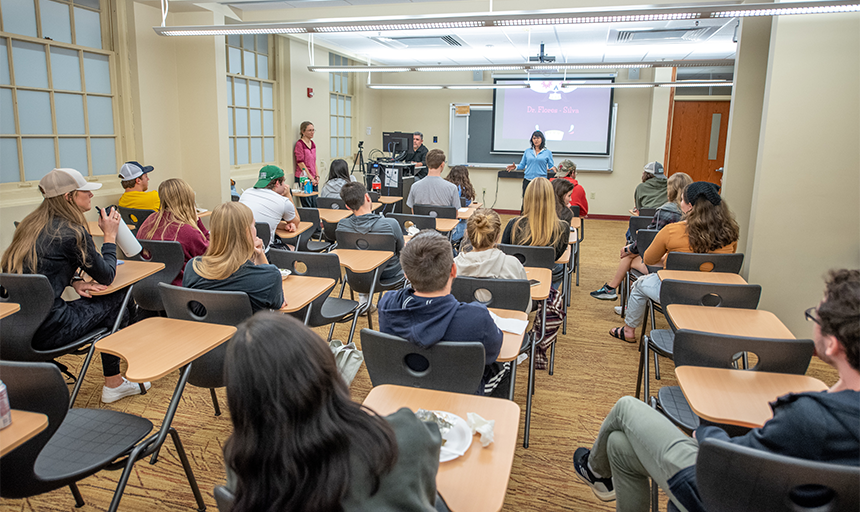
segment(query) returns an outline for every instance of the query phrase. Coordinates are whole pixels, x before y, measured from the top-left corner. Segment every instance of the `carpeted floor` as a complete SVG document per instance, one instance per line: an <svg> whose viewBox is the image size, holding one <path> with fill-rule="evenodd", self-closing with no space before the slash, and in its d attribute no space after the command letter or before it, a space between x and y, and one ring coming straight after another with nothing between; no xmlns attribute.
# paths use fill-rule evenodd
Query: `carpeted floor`
<svg viewBox="0 0 860 512"><path fill-rule="evenodd" d="M544 371L537 374L529 449L524 449L521 442L528 368L525 363L518 368L516 401L522 408L520 434L504 508L505 511L574 511L614 510L614 503L601 503L575 475L570 460L578 446L590 446L604 417L619 397L634 394L639 352L636 346L609 337L607 330L622 323L612 308L618 301L598 301L588 295L613 275L627 222L587 220L582 248L582 273L579 288L574 285L566 335L560 335L556 353L555 375L550 376ZM231 431L224 390L217 390L224 415L215 418L208 390L187 386L173 424L180 433L207 506L214 510L213 486L225 482L222 448ZM167 440L156 465L150 465L147 459L136 464L120 506L121 511L192 511L195 507L195 502L171 442ZM79 486L87 505L81 509L74 509L74 502L67 488L24 500L0 500L0 511L107 510L120 472L103 472L81 481ZM143 416L160 425L178 376L176 372L154 383L148 395L125 399L108 406L99 402L101 387L100 365L97 360L89 371L76 406L113 409ZM836 372L815 357L808 373L830 385L836 381ZM362 367L351 388L353 400L362 401L371 388L366 370ZM652 382L652 394L660 385L676 385L671 361L661 360L663 380ZM76 372L82 358L68 356L61 360ZM348 335L348 325L337 326L334 337L343 339ZM360 319L358 329L368 326L366 319ZM317 333L326 337L327 329L319 328Z"/></svg>

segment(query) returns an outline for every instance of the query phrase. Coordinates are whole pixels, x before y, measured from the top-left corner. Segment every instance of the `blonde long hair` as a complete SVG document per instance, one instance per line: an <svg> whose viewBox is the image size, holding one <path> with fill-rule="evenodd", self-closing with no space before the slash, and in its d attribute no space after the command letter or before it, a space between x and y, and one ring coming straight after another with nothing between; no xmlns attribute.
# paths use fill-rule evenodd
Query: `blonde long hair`
<svg viewBox="0 0 860 512"><path fill-rule="evenodd" d="M221 280L230 276L238 270L240 266L252 258L254 254L254 235L252 231L254 222L253 214L247 206L238 202L227 202L220 205L214 209L211 219L210 244L204 255L197 259L193 260L193 270L204 279L215 280Z"/></svg>
<svg viewBox="0 0 860 512"><path fill-rule="evenodd" d="M163 228L166 232L167 227L175 224L176 228L174 239L175 240L181 226L186 224L192 226L202 234L197 224L197 216L194 191L184 180L173 178L161 183L158 188L158 193L160 200L160 210L153 214L154 219L148 232L139 234L143 239L151 239L164 220Z"/></svg>
<svg viewBox="0 0 860 512"><path fill-rule="evenodd" d="M37 241L44 230L51 238L51 243L60 238L60 229L52 227L53 219L58 218L64 221L73 232L76 240L76 246L81 255L81 264L85 266L87 259L87 238L86 221L83 214L74 202L78 190L63 195L45 199L35 210L23 219L15 231L10 245L4 253L0 262L3 272L21 274L26 271L38 273Z"/></svg>
<svg viewBox="0 0 860 512"><path fill-rule="evenodd" d="M559 235L561 228L556 211L556 200L552 185L548 179L540 177L531 181L526 190L523 201L523 214L515 223L512 230L516 233L524 222L526 223L522 232L522 241L529 242L524 245L539 246L551 246Z"/></svg>
<svg viewBox="0 0 860 512"><path fill-rule="evenodd" d="M691 177L685 173L681 172L675 172L667 179L667 195L668 201L673 202L679 205L680 201L683 197L684 192L687 186L694 182Z"/></svg>

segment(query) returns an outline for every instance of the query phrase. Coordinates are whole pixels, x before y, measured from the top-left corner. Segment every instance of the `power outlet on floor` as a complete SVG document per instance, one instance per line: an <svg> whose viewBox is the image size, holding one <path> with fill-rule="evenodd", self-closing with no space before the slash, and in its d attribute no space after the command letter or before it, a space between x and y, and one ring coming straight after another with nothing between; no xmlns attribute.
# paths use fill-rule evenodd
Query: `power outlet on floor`
<svg viewBox="0 0 860 512"><path fill-rule="evenodd" d="M593 192L591 193L590 194L590 199L594 199L596 198L596 194Z"/></svg>

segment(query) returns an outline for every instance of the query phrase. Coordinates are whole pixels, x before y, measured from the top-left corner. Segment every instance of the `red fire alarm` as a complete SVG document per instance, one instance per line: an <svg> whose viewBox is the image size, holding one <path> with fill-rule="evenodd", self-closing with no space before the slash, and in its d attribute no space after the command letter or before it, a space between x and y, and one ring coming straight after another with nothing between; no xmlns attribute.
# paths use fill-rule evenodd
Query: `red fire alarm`
<svg viewBox="0 0 860 512"><path fill-rule="evenodd" d="M314 95L314 93L313 88L307 88L307 94L308 98L312 98Z"/></svg>

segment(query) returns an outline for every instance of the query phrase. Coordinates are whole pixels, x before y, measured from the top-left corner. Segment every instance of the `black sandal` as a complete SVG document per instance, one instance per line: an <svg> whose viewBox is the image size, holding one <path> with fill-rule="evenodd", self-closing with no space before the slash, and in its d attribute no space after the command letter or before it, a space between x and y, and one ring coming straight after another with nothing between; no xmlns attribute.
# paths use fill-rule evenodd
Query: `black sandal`
<svg viewBox="0 0 860 512"><path fill-rule="evenodd" d="M610 331L610 335L613 337L629 343L635 343L636 339L627 339L624 330L624 326L620 327L617 327L611 330Z"/></svg>

